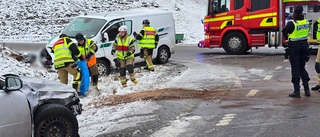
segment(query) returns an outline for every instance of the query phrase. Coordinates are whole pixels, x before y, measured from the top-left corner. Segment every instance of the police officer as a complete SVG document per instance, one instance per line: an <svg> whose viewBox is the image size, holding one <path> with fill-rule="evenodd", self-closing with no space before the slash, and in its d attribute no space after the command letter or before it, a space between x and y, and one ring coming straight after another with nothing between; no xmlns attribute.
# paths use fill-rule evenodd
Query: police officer
<svg viewBox="0 0 320 137"><path fill-rule="evenodd" d="M311 88L313 90L320 90L320 49L319 49L320 47L318 47L317 57L316 58L315 65L315 69L318 74L317 77L317 81L318 81L317 85ZM320 42L320 17L319 17L317 22L318 24L317 28L318 28L316 35L316 37L319 44Z"/></svg>
<svg viewBox="0 0 320 137"><path fill-rule="evenodd" d="M309 22L306 20L302 14L303 10L303 6L299 5L295 7L293 15L293 20L287 23L287 24L284 30L283 35L285 39L288 44L290 51L290 58L289 58L291 65L292 81L294 88L294 92L290 94L289 93L289 97L300 98L300 78L301 78L305 93L305 96L310 96L309 81L310 79L308 73L305 68L305 66L307 59L309 55L309 52L307 40L309 34L310 26Z"/></svg>
<svg viewBox="0 0 320 137"><path fill-rule="evenodd" d="M134 39L129 36L127 32L127 27L125 26L121 26L118 30L119 32L114 43L113 42L113 47L111 53L112 55L116 54L118 59L120 63L120 80L123 87L127 87L126 70L127 67L130 77L131 81L135 84L139 83L138 82L135 77L134 69L133 67L134 53L135 49L134 44Z"/></svg>
<svg viewBox="0 0 320 137"><path fill-rule="evenodd" d="M144 55L143 56L146 62L146 69L151 70L149 71L154 71L154 66L152 60L153 48L154 50L157 46L159 39L159 37L156 31L156 29L150 26L150 21L146 19L147 20L143 20L142 25L143 23L143 27L139 34L138 35L135 31L133 34L136 40L139 40L139 46L141 49L140 55Z"/></svg>
<svg viewBox="0 0 320 137"><path fill-rule="evenodd" d="M75 43L73 43L71 39L69 39L67 35L63 34L61 34L58 39L54 44L52 48L52 50L54 54L54 65L55 67L58 71L59 78L61 83L66 84L68 83L68 73L69 73L74 76L73 83L73 88L79 93L80 90L81 78L80 68L75 64L75 58L76 60L78 59L83 60L83 58Z"/></svg>
<svg viewBox="0 0 320 137"><path fill-rule="evenodd" d="M97 44L96 46L95 42L90 39L86 39L82 33L77 33L75 36L76 41L77 39L78 44L78 48L81 54L85 56L83 58L88 61L87 63L90 73L92 84L94 88L98 90L98 78L99 74L97 65L97 61L95 53L98 51Z"/></svg>

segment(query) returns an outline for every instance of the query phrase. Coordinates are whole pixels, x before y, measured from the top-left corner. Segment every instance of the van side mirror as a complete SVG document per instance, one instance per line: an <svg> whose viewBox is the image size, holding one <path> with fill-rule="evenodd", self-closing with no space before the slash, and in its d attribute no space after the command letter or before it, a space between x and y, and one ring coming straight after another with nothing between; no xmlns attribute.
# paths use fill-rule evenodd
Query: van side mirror
<svg viewBox="0 0 320 137"><path fill-rule="evenodd" d="M21 89L23 85L22 80L17 77L6 77L5 80L5 84L4 91L7 92L19 90Z"/></svg>
<svg viewBox="0 0 320 137"><path fill-rule="evenodd" d="M104 42L109 41L109 37L107 32L104 32L102 36L102 42Z"/></svg>

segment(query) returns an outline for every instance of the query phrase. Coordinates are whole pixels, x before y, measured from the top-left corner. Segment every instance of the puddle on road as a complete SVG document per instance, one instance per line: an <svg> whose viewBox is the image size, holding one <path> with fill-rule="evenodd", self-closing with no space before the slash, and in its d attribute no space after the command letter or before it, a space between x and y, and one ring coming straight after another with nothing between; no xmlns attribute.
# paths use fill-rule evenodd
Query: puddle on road
<svg viewBox="0 0 320 137"><path fill-rule="evenodd" d="M97 98L93 99L91 103L89 103L90 106L99 107L108 106L112 106L120 104L128 103L137 101L156 100L162 100L183 99L202 99L206 100L213 99L217 99L221 97L222 96L228 96L230 91L226 90L195 90L179 89L175 89L171 88L169 89L159 89L151 91L140 92L122 95L118 95L106 96L99 98Z"/></svg>

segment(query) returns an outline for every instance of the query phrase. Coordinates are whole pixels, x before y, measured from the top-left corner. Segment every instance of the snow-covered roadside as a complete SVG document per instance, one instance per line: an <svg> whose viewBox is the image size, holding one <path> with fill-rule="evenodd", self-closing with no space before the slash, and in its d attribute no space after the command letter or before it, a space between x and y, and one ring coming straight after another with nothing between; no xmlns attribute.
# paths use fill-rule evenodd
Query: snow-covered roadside
<svg viewBox="0 0 320 137"><path fill-rule="evenodd" d="M156 117L152 112L162 107L151 101L137 101L132 103L122 104L110 107L107 106L95 108L88 104L97 97L93 94L93 90L90 90L91 93L87 96L80 99L84 110L81 115L76 116L79 122L79 132L81 136L87 137L96 136L104 133L121 130L128 127L132 127L138 124L152 120ZM172 78L177 77L187 69L184 66L176 64L172 64L155 65L156 71L154 72L149 72L140 68L136 68L136 76L139 81L140 82L136 85L129 81L128 83L128 87L122 88L119 81L114 81L114 74L112 74L108 77L101 77L99 83L99 87L102 92L102 96L108 96L112 94L115 89L119 95L137 92L152 90L161 87L165 87L166 82L171 81ZM27 76L44 78L53 80L57 80L57 74L48 72L44 69L38 68L33 68L29 65L18 61L10 56L11 50L7 48L0 48L0 70L2 74L10 73ZM71 83L72 76L70 76L70 87ZM141 117L138 115L144 115Z"/></svg>
<svg viewBox="0 0 320 137"><path fill-rule="evenodd" d="M152 5L159 5L158 9L172 11L174 15L176 28L176 32L185 34L185 39L184 44L196 44L199 40L203 39L203 27L201 21L204 17L206 8L205 9L206 1L190 0L163 0L159 1L151 0L125 0L121 1L117 0L66 0L45 1L31 0L7 0L0 2L0 12L4 16L0 16L0 31L3 32L0 36L0 41L5 42L16 42L20 41L37 42L47 42L52 37L58 34L69 21L74 17L86 14L110 11L125 10L144 7L145 8L156 8Z"/></svg>

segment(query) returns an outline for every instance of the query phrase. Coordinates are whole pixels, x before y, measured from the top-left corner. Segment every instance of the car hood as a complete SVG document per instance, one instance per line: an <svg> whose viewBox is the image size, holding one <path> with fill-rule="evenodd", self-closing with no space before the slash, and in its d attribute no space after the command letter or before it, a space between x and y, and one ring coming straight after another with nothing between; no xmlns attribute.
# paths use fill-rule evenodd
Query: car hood
<svg viewBox="0 0 320 137"><path fill-rule="evenodd" d="M75 90L70 86L63 84L59 82L40 78L28 77L21 76L20 78L23 82L23 86L21 90L26 96L30 103L31 108L33 109L37 106L47 102L51 102L53 101L61 103L64 105L66 105L79 98Z"/></svg>

